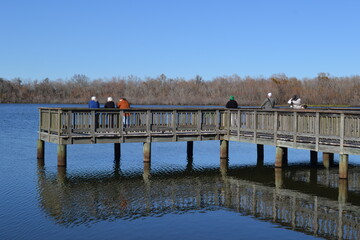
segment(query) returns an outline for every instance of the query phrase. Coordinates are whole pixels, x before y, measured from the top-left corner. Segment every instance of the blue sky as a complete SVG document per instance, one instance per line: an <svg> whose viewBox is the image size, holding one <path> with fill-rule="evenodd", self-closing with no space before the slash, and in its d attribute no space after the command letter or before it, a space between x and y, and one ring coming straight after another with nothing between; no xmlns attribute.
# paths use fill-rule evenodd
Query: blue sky
<svg viewBox="0 0 360 240"><path fill-rule="evenodd" d="M60 78L69 79L75 74L83 74L92 79L118 77L133 75L141 78L154 77L164 74L168 77L190 79L199 74L207 81L216 77L236 74L240 76L267 77L273 74L283 73L290 77L314 77L322 71L334 76L360 75L360 1L356 0L191 0L33 0L0 0L0 77L10 80L17 77L30 80L49 78L53 80Z"/></svg>

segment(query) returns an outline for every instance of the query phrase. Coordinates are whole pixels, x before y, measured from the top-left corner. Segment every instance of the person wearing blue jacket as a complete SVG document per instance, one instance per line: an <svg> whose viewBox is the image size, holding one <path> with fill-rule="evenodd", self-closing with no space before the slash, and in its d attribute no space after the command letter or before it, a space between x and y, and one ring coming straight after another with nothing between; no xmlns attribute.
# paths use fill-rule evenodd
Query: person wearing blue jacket
<svg viewBox="0 0 360 240"><path fill-rule="evenodd" d="M90 102L89 100L88 107L91 108L100 108L100 106L99 102L98 102L96 97L94 96L92 96Z"/></svg>

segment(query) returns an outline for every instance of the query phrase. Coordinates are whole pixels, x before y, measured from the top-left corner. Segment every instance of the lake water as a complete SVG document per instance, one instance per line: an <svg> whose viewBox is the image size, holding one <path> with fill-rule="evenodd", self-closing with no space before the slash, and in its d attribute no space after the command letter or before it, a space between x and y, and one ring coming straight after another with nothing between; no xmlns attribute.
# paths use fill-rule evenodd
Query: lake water
<svg viewBox="0 0 360 240"><path fill-rule="evenodd" d="M142 143L127 143L121 145L121 156L120 163L114 162L114 144L78 145L69 145L67 149L67 169L57 168L57 144L45 143L45 162L36 160L36 145L38 125L38 107L72 107L80 105L64 105L0 104L0 144L1 152L0 195L0 239L188 239L358 239L359 230L355 223L360 219L360 196L358 176L360 171L356 164L360 162L358 156L350 156L348 160L351 164L349 180L344 184L338 180L338 167L326 171L322 166L320 153L318 168L309 168L309 151L289 149L289 166L280 171L274 169L275 147L265 146L264 166L257 166L256 144L230 142L228 162L219 161L220 152L219 141L194 142L194 152L192 161L187 160L185 142L169 143L152 143L151 166L143 164ZM340 158L335 154L335 163Z"/></svg>

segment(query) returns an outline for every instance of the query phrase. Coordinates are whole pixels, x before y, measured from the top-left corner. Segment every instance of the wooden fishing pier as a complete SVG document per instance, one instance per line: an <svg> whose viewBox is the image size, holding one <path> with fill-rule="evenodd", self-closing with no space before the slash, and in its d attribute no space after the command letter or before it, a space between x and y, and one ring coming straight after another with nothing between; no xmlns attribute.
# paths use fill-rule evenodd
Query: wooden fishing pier
<svg viewBox="0 0 360 240"><path fill-rule="evenodd" d="M360 112L345 110L327 110L313 109L301 110L283 109L265 110L250 108L227 109L223 108L135 108L123 110L117 109L63 108L39 108L39 136L37 144L37 159L44 159L45 142L58 144L58 166L66 167L67 144L84 144L113 143L115 159L120 159L120 143L143 142L144 162L151 162L151 142L168 142L187 141L187 155L192 158L193 146L193 141L220 140L220 159L228 159L229 141L247 142L257 144L258 165L263 162L264 154L264 145L276 146L275 167L280 168L288 163L287 148L304 149L310 151L310 164L317 165L318 151L323 153L323 164L328 169L333 163L334 153L340 154L339 167L339 178L348 178L348 155L360 155Z"/></svg>

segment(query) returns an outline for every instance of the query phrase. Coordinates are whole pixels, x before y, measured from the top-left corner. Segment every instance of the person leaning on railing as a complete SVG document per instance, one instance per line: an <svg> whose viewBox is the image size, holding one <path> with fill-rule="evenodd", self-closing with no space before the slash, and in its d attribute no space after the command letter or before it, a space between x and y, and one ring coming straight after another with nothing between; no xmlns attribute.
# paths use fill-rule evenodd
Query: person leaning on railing
<svg viewBox="0 0 360 240"><path fill-rule="evenodd" d="M126 98L120 98L118 103L117 104L118 108L123 109L128 109L130 108L130 104L127 100ZM123 122L125 128L129 123L129 121L130 113L124 113L123 118Z"/></svg>
<svg viewBox="0 0 360 240"><path fill-rule="evenodd" d="M290 99L289 99L288 103L290 106L290 108L297 109L302 109L301 100L301 98L299 96L295 95Z"/></svg>
<svg viewBox="0 0 360 240"><path fill-rule="evenodd" d="M235 101L234 96L230 96L229 101L227 102L225 107L228 108L238 108L238 104L236 100Z"/></svg>
<svg viewBox="0 0 360 240"><path fill-rule="evenodd" d="M99 102L98 102L96 97L94 96L92 96L90 102L89 100L88 107L91 108L100 108L100 106Z"/></svg>
<svg viewBox="0 0 360 240"><path fill-rule="evenodd" d="M108 97L107 100L107 101L104 106L104 108L115 108L115 103L113 102L113 98L112 97Z"/></svg>
<svg viewBox="0 0 360 240"><path fill-rule="evenodd" d="M268 92L267 97L263 102L261 106L262 109L270 109L274 108L275 105L275 101L272 97L272 93L269 93Z"/></svg>
<svg viewBox="0 0 360 240"><path fill-rule="evenodd" d="M238 104L234 97L235 96L230 96L229 100L226 105L225 107L228 108L236 108L234 109L238 108ZM232 112L230 113L231 119L231 126L234 126L236 123L237 118L236 120L237 113L236 112Z"/></svg>
<svg viewBox="0 0 360 240"><path fill-rule="evenodd" d="M91 108L100 108L100 105L95 96L92 96L90 102L89 100L88 107ZM99 115L97 112L95 115L95 128L98 128L99 126Z"/></svg>

